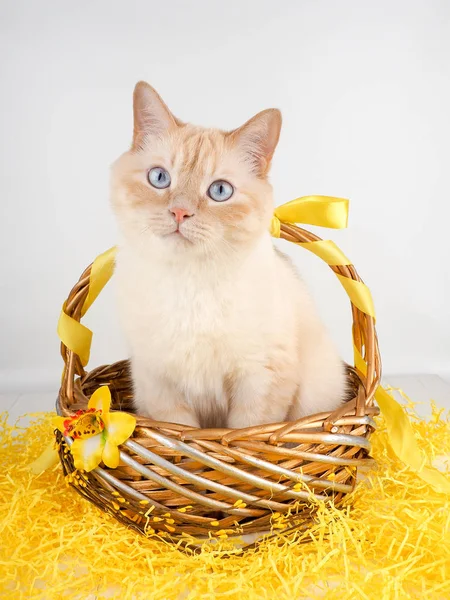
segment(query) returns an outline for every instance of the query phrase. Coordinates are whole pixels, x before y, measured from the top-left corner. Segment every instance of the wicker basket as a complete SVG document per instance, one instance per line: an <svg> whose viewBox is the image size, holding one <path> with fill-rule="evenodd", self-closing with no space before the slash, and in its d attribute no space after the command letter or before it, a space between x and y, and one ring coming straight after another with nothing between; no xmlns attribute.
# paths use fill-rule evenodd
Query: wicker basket
<svg viewBox="0 0 450 600"><path fill-rule="evenodd" d="M337 504L354 488L358 468L369 463L369 437L374 428L373 415L378 412L372 401L380 378L380 360L373 318L352 305L354 344L363 356L368 370L364 373L348 367L351 399L334 412L312 415L291 423L279 423L238 430L220 429L199 429L138 417L133 437L121 446L121 464L115 469L100 467L89 473L77 473L61 433L56 432L60 444L60 458L68 480L80 494L128 526L146 535L159 535L177 541L206 536L222 538L228 536L296 527L306 527L314 514L313 498L333 498ZM57 404L58 414L67 416L86 408L89 397L100 385L108 385L112 395L112 409L132 412L132 387L128 360L85 372L79 357L62 343L65 370ZM65 313L77 321L81 318L83 304L88 294L91 264L71 291L65 306ZM294 242L313 242L321 239L298 226L281 223L281 237ZM353 266L331 266L334 273L360 282Z"/></svg>

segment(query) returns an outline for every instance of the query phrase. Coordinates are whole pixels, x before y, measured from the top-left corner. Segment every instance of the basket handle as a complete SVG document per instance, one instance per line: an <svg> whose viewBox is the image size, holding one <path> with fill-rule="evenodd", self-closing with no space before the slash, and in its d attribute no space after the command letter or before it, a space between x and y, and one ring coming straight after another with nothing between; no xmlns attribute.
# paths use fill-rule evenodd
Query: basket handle
<svg viewBox="0 0 450 600"><path fill-rule="evenodd" d="M75 314L71 315L68 309L68 305L75 289L72 291L68 301L64 303L58 323L57 330L58 335L63 345L78 356L83 367L86 366L89 360L92 337L92 331L80 323L80 320L91 306L113 274L115 263L116 247L113 247L108 250L97 257L90 267L85 271L76 287L79 286L81 291L83 291L85 296L79 311L79 317ZM88 277L87 286L81 286L86 273ZM78 306L74 303L74 309Z"/></svg>

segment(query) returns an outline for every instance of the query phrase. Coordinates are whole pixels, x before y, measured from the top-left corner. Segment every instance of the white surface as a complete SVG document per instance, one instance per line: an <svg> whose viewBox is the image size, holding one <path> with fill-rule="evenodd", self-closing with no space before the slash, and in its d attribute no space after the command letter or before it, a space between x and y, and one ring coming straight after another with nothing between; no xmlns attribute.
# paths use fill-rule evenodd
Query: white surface
<svg viewBox="0 0 450 600"><path fill-rule="evenodd" d="M300 195L316 193L349 197L352 201L349 231L328 233L353 260L374 294L385 373L410 372L450 373L450 313L448 309L449 273L444 259L448 256L448 140L450 136L450 3L445 0L381 0L377 2L286 0L275 5L273 0L170 2L101 0L79 3L50 0L5 0L0 7L0 68L2 73L0 171L0 250L3 262L0 283L0 389L21 391L56 388L61 367L55 327L62 302L86 264L116 241L115 227L108 205L108 166L128 145L131 135L131 93L135 82L142 78L154 84L180 118L206 125L233 128L261 109L277 105L284 113L284 127L272 174L277 204ZM284 244L287 251L293 253L347 359L351 354L348 301L336 280L316 258ZM91 364L96 365L126 356L115 322L111 291L101 297L86 320L97 333Z"/></svg>

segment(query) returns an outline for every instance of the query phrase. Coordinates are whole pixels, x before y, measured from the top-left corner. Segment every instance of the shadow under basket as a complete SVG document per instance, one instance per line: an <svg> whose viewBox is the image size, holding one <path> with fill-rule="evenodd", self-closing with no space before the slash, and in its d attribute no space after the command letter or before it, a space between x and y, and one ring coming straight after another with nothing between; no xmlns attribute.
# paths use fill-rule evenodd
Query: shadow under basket
<svg viewBox="0 0 450 600"><path fill-rule="evenodd" d="M369 438L375 427L373 417L378 411L372 400L379 383L380 361L374 319L352 304L354 344L357 350L364 355L367 373L348 367L349 400L334 412L311 415L294 422L272 424L237 430L225 429L200 429L169 423L158 422L137 415L136 428L131 438L120 447L120 465L114 470L103 465L88 473L77 471L67 447L68 440L56 431L62 467L68 481L80 494L127 526L145 535L156 535L176 542L207 537L221 539L238 535L307 527L314 515L316 504L312 498L331 499L337 504L354 488L358 468L371 464ZM62 386L57 401L57 412L65 417L87 407L88 398L101 386L108 385L113 399L111 409L132 412L132 385L128 360L85 372L78 356L62 343L62 354L65 364ZM82 275L65 303L65 313L80 322L83 305L89 290L91 264ZM321 239L297 226L281 223L281 237L293 242L312 242ZM354 266L330 266L336 274L360 282Z"/></svg>

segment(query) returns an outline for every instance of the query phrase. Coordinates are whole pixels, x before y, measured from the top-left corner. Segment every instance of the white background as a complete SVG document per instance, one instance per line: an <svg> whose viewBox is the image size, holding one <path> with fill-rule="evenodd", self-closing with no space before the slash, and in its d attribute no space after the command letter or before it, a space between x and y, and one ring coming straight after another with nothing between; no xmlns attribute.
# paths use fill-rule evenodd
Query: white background
<svg viewBox="0 0 450 600"><path fill-rule="evenodd" d="M116 243L116 230L108 202L109 165L129 144L131 133L131 93L136 80L145 79L156 87L178 117L203 125L232 129L263 108L278 106L284 114L284 126L272 173L276 204L307 194L335 195L351 198L350 229L319 234L333 238L351 259L372 291L377 308L380 343L386 373L450 373L449 251L450 37L450 1L274 0L121 1L1 0L0 5L0 140L0 317L1 321L0 390L56 388L62 364L55 329L60 307L82 270L97 254ZM345 357L350 358L350 313L346 296L329 269L313 256L282 243L285 250L293 255ZM112 289L106 290L85 320L96 333L91 366L127 356L116 325Z"/></svg>

